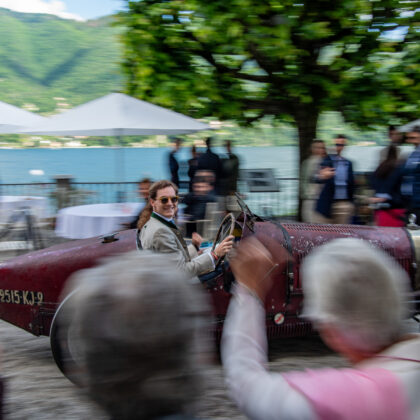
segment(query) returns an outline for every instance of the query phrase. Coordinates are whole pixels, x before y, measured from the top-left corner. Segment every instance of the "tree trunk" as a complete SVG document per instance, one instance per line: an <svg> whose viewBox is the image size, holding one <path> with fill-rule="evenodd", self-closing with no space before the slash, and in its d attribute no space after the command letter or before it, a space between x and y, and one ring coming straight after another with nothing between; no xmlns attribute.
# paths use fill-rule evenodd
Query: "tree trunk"
<svg viewBox="0 0 420 420"><path fill-rule="evenodd" d="M311 152L311 143L316 137L317 124L319 115L319 110L314 106L299 106L294 116L297 126L299 138L299 196L298 217L298 221L302 220L301 214L302 206L302 201L300 183L300 173L302 162L310 156Z"/></svg>

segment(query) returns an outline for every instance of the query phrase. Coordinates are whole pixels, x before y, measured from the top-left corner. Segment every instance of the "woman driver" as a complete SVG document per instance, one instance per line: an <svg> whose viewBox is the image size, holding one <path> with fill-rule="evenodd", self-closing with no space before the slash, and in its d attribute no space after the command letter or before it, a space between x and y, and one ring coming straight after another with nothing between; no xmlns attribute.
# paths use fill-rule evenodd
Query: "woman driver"
<svg viewBox="0 0 420 420"><path fill-rule="evenodd" d="M174 220L178 204L177 187L171 182L167 180L162 180L155 183L150 187L149 194L149 202L138 223L139 238L143 249L151 250L157 252L175 254L178 267L184 270L192 277L210 272L215 269L215 262L227 254L232 247L233 236L229 236L218 245L213 252L209 253L198 254L199 247L203 239L197 234L193 234L192 245L187 246Z"/></svg>

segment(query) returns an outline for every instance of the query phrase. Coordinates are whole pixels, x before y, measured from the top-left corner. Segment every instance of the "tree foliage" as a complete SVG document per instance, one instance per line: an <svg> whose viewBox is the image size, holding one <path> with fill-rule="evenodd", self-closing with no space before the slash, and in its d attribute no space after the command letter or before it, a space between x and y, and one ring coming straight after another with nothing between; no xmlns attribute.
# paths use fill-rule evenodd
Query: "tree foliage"
<svg viewBox="0 0 420 420"><path fill-rule="evenodd" d="M340 111L346 119L364 127L374 124L388 123L390 116L406 118L413 117L419 108L418 84L420 51L417 44L419 32L419 2L410 0L209 0L143 0L128 2L127 12L120 14L119 22L127 28L122 37L124 48L124 67L127 77L127 90L131 94L196 117L211 116L248 123L267 115L295 121L299 132L301 160L307 156L311 140L315 137L318 118L321 112L328 110Z"/></svg>

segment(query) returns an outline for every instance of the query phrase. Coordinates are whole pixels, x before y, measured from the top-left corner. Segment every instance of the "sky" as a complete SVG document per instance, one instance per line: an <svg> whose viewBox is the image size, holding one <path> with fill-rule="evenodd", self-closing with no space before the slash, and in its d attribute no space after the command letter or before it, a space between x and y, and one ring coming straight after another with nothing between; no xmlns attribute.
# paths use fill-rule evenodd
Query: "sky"
<svg viewBox="0 0 420 420"><path fill-rule="evenodd" d="M114 13L119 10L123 10L126 3L124 0L0 0L0 7L7 8L18 12L39 13L44 13L56 15L62 18L68 19L72 19L81 21L96 18Z"/></svg>

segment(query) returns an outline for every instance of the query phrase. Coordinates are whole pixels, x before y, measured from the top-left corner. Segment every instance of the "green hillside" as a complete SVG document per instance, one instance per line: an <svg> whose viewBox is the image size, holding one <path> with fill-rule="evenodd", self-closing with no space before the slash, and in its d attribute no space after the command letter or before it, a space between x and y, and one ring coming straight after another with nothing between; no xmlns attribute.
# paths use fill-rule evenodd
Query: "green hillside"
<svg viewBox="0 0 420 420"><path fill-rule="evenodd" d="M123 82L119 65L120 55L120 48L118 44L118 33L122 29L111 26L111 17L85 22L80 22L62 19L52 15L40 14L18 13L0 7L0 100L22 107L35 104L35 111L46 114L52 112L59 108L65 108L74 106L116 90L121 90Z"/></svg>

